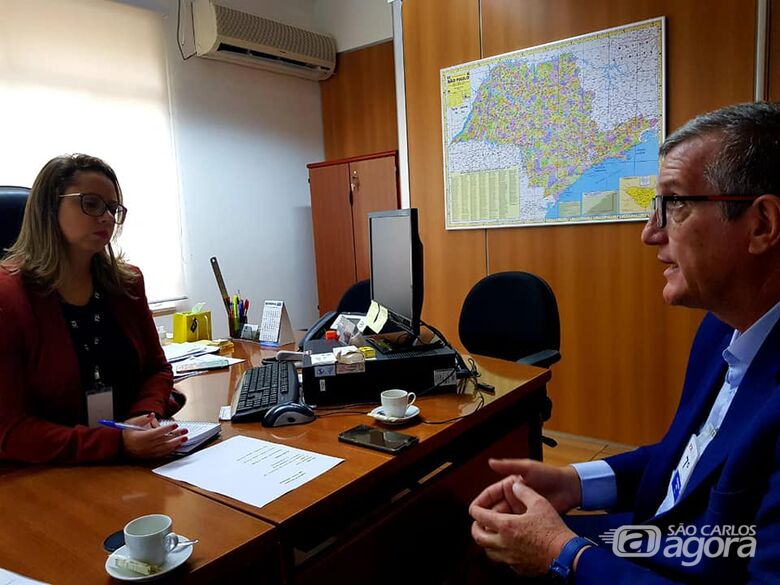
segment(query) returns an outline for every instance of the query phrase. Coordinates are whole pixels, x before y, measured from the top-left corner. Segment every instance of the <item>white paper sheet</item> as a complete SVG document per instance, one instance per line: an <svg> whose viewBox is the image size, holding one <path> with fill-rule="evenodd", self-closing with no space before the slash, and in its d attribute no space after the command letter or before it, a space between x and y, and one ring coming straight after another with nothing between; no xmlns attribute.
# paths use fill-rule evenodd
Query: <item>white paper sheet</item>
<svg viewBox="0 0 780 585"><path fill-rule="evenodd" d="M201 488L222 494L255 506L261 507L318 476L339 464L343 459L294 448L279 444L243 436L236 436L178 461L165 465L153 470L157 474L173 479L186 482Z"/></svg>
<svg viewBox="0 0 780 585"><path fill-rule="evenodd" d="M0 585L31 585L35 584L40 585L45 585L43 582L31 579L6 570L1 568L0 569Z"/></svg>

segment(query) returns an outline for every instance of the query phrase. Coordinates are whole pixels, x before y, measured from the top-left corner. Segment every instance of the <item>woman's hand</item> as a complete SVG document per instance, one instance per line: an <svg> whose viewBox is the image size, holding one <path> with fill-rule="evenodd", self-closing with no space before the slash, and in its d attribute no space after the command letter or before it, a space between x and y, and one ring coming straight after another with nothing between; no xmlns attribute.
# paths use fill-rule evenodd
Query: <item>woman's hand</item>
<svg viewBox="0 0 780 585"><path fill-rule="evenodd" d="M179 429L176 424L161 427L153 413L126 419L125 423L145 427L150 430L122 430L122 439L125 453L130 457L136 459L151 459L163 457L172 453L186 441L187 429Z"/></svg>

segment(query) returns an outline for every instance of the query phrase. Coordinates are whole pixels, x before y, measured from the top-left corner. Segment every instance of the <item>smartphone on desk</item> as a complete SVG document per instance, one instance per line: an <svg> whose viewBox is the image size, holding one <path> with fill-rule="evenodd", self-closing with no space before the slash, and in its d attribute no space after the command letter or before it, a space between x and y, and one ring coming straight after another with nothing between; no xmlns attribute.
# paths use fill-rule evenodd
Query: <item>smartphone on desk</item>
<svg viewBox="0 0 780 585"><path fill-rule="evenodd" d="M382 429L363 424L357 426L340 433L338 437L339 441L358 445L388 453L394 454L417 443L419 439L414 436L389 430Z"/></svg>

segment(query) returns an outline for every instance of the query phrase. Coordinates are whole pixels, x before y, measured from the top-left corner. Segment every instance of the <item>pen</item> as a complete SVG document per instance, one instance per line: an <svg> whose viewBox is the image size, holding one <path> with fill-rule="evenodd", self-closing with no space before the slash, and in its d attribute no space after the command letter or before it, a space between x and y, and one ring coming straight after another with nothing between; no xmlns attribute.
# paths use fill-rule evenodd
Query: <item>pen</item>
<svg viewBox="0 0 780 585"><path fill-rule="evenodd" d="M101 419L97 422L100 424L109 427L124 430L131 430L146 431L152 429L149 427L144 427L137 425L130 424L112 421L112 420Z"/></svg>

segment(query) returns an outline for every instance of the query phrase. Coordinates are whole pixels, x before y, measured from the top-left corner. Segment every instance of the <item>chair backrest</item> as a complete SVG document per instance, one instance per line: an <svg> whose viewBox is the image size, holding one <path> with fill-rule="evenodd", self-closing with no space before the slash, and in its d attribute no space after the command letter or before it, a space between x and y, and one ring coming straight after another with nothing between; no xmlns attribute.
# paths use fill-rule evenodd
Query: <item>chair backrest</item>
<svg viewBox="0 0 780 585"><path fill-rule="evenodd" d="M464 301L459 320L459 334L461 342L469 352L514 361L544 350L560 350L560 324L557 303L552 289L541 277L525 272L502 272L487 276L474 285Z"/></svg>
<svg viewBox="0 0 780 585"><path fill-rule="evenodd" d="M357 282L350 286L340 299L336 311L337 315L343 312L356 313L366 313L371 305L370 279L366 279Z"/></svg>
<svg viewBox="0 0 780 585"><path fill-rule="evenodd" d="M0 258L4 255L6 249L12 245L16 240L20 232L25 205L30 191L28 188L15 186L0 186Z"/></svg>

